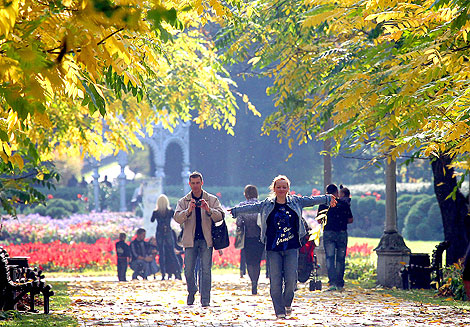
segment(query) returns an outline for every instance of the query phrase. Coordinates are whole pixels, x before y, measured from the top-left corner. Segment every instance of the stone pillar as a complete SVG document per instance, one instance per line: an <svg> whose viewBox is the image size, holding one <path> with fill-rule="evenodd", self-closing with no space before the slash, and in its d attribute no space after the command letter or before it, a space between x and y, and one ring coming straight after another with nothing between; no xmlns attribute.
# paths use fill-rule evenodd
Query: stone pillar
<svg viewBox="0 0 470 327"><path fill-rule="evenodd" d="M181 175L183 184L183 196L190 192L189 179L190 174L191 174L189 170L189 166L184 165L183 168Z"/></svg>
<svg viewBox="0 0 470 327"><path fill-rule="evenodd" d="M94 201L94 209L97 213L101 211L100 198L100 193L99 176L100 178L99 171L99 165L98 161L94 158L92 158L93 172L92 176L93 178Z"/></svg>
<svg viewBox="0 0 470 327"><path fill-rule="evenodd" d="M386 158L386 212L385 229L378 246L374 249L378 255L377 268L377 284L386 287L402 287L402 281L399 272L403 265L409 263L410 250L406 245L402 236L397 231L397 203L396 180L396 162Z"/></svg>
<svg viewBox="0 0 470 327"><path fill-rule="evenodd" d="M120 212L125 212L127 211L126 200L126 181L125 168L128 162L127 159L127 155L124 151L120 151L118 154L118 162L120 166L120 170L121 170L120 174L118 177L119 184L120 204Z"/></svg>

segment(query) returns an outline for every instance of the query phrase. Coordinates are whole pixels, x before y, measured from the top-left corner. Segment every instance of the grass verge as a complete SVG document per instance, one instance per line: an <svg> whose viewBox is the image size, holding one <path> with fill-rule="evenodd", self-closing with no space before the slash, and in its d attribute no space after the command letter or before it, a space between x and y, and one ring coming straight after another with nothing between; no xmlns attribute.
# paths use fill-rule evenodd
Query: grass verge
<svg viewBox="0 0 470 327"><path fill-rule="evenodd" d="M60 312L66 312L70 307L71 301L67 293L67 283L63 282L48 282L52 285L55 295L51 297L50 302L51 313L47 315L42 313L44 308L37 306L36 309L40 310L40 313L19 313L15 311L6 313L10 318L6 320L0 320L0 326L17 327L46 327L51 326L60 327L79 326L78 321L73 317Z"/></svg>
<svg viewBox="0 0 470 327"><path fill-rule="evenodd" d="M385 294L389 294L395 297L410 301L418 302L427 304L443 306L450 306L470 310L470 302L464 301L455 300L449 296L448 298L436 296L436 290L416 289L409 290L395 289L385 289L376 291Z"/></svg>
<svg viewBox="0 0 470 327"><path fill-rule="evenodd" d="M345 288L360 288L383 294L392 296L406 301L422 303L429 305L450 306L465 309L470 311L470 301L463 301L455 300L451 297L440 297L436 295L436 290L430 289L414 289L406 290L395 288L387 289L377 288L374 280L363 282L364 281L359 282L350 280L346 280Z"/></svg>

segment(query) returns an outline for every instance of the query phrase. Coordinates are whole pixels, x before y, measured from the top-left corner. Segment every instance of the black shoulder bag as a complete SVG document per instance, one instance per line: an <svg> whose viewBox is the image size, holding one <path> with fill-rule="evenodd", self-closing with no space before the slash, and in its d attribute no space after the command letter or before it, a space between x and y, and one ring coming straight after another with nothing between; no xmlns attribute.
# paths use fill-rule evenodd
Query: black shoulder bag
<svg viewBox="0 0 470 327"><path fill-rule="evenodd" d="M227 226L224 219L221 221L216 223L220 225L216 225L213 220L212 223L212 229L211 229L213 244L214 249L218 250L223 249L228 247L230 243L229 238Z"/></svg>

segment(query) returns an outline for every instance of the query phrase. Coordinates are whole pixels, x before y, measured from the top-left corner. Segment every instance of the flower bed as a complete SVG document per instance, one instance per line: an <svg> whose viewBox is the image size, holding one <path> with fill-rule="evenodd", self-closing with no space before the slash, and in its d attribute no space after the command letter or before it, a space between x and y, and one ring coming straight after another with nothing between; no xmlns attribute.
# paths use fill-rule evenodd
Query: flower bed
<svg viewBox="0 0 470 327"><path fill-rule="evenodd" d="M64 219L53 219L49 217L44 217L37 214L32 214L15 219L3 220L3 225L0 236L0 241L7 244L40 243L50 243L58 240L65 243L75 242L76 243L83 242L92 244L101 238L108 238L117 239L120 232L125 232L129 236L133 235L136 229L143 225L142 218L127 215L120 213L92 213L88 214L76 214Z"/></svg>
<svg viewBox="0 0 470 327"><path fill-rule="evenodd" d="M115 242L108 238L100 238L93 244L88 244L83 242L70 244L62 242L58 240L51 243L27 243L18 245L14 244L5 247L10 256L29 256L29 262L31 266L39 266L42 270L51 272L58 271L81 271L87 268L102 270L114 265L116 265L116 257L114 252Z"/></svg>
<svg viewBox="0 0 470 327"><path fill-rule="evenodd" d="M90 244L82 242L76 243L65 243L58 240L51 243L38 243L12 244L3 247L8 251L10 256L28 256L31 266L36 266L45 271L54 272L58 271L62 272L81 271L85 269L103 270L115 267L116 263L115 244L117 240L113 240L109 238L100 238L94 244ZM234 239L232 236L230 246L223 250L223 256L219 255L218 251L214 251L213 258L213 265L220 268L231 267L238 267L240 260L240 250L234 249Z"/></svg>

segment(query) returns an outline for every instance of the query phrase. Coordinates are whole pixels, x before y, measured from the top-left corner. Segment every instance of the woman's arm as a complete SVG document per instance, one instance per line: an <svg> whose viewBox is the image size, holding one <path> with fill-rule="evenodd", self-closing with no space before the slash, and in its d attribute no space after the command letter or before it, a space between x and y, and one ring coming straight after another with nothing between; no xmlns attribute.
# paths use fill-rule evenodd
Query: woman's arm
<svg viewBox="0 0 470 327"><path fill-rule="evenodd" d="M233 218L236 218L238 215L246 213L260 213L262 209L264 200L263 202L259 202L249 203L244 205L236 206L228 210L232 215Z"/></svg>
<svg viewBox="0 0 470 327"><path fill-rule="evenodd" d="M311 206L324 204L332 207L336 206L336 200L334 196L329 194L324 194L326 195L312 196L304 196L300 197L300 199L302 207L311 207Z"/></svg>

